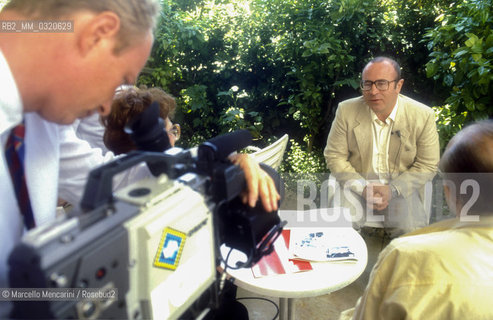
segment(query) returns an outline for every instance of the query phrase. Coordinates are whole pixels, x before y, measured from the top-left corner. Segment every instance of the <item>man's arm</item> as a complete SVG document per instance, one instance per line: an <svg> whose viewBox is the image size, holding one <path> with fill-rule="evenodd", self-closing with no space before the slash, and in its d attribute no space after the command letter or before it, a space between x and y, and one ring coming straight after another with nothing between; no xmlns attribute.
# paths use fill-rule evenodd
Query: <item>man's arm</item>
<svg viewBox="0 0 493 320"><path fill-rule="evenodd" d="M58 185L60 198L74 205L79 204L84 192L89 172L93 169L117 158L112 152L103 153L101 149L91 147L88 142L77 137L74 129L72 125L64 126L60 125L60 162L59 183ZM115 176L113 180L113 188L117 189L151 175L145 164L142 164L129 169L126 173Z"/></svg>
<svg viewBox="0 0 493 320"><path fill-rule="evenodd" d="M91 170L112 160L118 158L111 152L104 153L98 148L93 148L85 141L78 138L75 133L73 126L60 126L60 166L59 189L59 197L66 201L75 205L79 203L82 197L87 181L88 175ZM233 161L240 166L245 173L245 177L247 184L247 192L243 195L244 203L248 202L253 207L259 197L265 209L270 212L277 209L277 204L280 197L272 179L259 165L254 159L245 155L238 155ZM145 164L141 164L133 167L121 174L114 177L113 182L113 187L115 190L122 187L151 175Z"/></svg>
<svg viewBox="0 0 493 320"><path fill-rule="evenodd" d="M425 123L421 132L416 139L416 148L417 150L415 160L408 170L401 173L397 178L393 179L391 183L395 186L398 191L398 193L404 197L410 196L414 191L423 187L425 183L433 178L436 173L439 160L439 139L433 112L429 112L425 119Z"/></svg>
<svg viewBox="0 0 493 320"><path fill-rule="evenodd" d="M347 117L344 113L343 108L339 105L327 139L327 144L324 150L324 156L326 160L328 168L341 185L346 185L347 181L354 180L350 185L350 189L359 195L362 195L366 182L364 178L359 174L349 161L350 152L348 144L349 130L347 122Z"/></svg>

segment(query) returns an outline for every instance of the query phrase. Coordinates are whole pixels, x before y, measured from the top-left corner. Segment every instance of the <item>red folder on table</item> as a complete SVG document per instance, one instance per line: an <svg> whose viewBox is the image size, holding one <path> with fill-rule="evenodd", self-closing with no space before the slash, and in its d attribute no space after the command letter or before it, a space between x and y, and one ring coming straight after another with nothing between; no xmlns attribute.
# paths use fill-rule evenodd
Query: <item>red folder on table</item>
<svg viewBox="0 0 493 320"><path fill-rule="evenodd" d="M257 264L252 267L252 272L255 277L259 277L280 274L292 273L313 270L310 261L303 261L295 259L290 259L289 246L290 234L290 230L283 229L282 236L277 239L274 244L274 251L270 254L262 258Z"/></svg>

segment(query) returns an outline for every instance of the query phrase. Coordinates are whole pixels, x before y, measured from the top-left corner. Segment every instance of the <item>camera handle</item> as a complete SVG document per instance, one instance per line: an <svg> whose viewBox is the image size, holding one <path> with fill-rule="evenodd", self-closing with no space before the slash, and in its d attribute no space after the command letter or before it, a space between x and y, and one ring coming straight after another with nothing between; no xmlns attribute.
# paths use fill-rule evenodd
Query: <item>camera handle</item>
<svg viewBox="0 0 493 320"><path fill-rule="evenodd" d="M180 172L178 164L186 164L191 158L190 152L182 152L179 156L166 154L159 152L150 152L132 151L125 156L114 160L91 171L89 175L80 205L81 209L86 212L94 210L113 201L113 177L117 174L126 170L140 163L145 162L152 174L156 176L165 172L171 178L176 178Z"/></svg>

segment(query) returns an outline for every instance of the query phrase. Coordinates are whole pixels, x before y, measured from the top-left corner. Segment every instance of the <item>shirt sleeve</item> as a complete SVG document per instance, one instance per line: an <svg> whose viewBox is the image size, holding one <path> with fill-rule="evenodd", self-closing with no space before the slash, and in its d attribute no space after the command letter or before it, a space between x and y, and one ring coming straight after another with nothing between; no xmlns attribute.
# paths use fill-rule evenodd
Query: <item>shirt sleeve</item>
<svg viewBox="0 0 493 320"><path fill-rule="evenodd" d="M91 170L115 159L119 157L110 152L103 153L101 149L91 147L88 142L78 138L75 133L74 127L70 125L65 126L60 126L60 165L58 189L59 197L60 198L74 205L78 205L83 195L88 176ZM122 174L118 174L113 180L113 188L114 190L151 175L145 164L141 164L129 169Z"/></svg>

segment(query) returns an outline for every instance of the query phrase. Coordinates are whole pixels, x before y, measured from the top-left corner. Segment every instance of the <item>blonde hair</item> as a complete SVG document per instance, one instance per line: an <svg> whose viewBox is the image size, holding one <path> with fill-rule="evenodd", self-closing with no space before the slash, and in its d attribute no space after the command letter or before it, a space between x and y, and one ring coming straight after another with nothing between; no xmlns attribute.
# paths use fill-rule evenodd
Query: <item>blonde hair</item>
<svg viewBox="0 0 493 320"><path fill-rule="evenodd" d="M2 10L13 10L27 17L41 19L60 18L82 10L87 10L96 13L100 13L106 11L111 11L118 15L120 19L120 30L118 36L118 44L114 52L118 52L128 47L133 40L140 38L146 33L154 29L156 25L160 10L159 0L10 0Z"/></svg>

